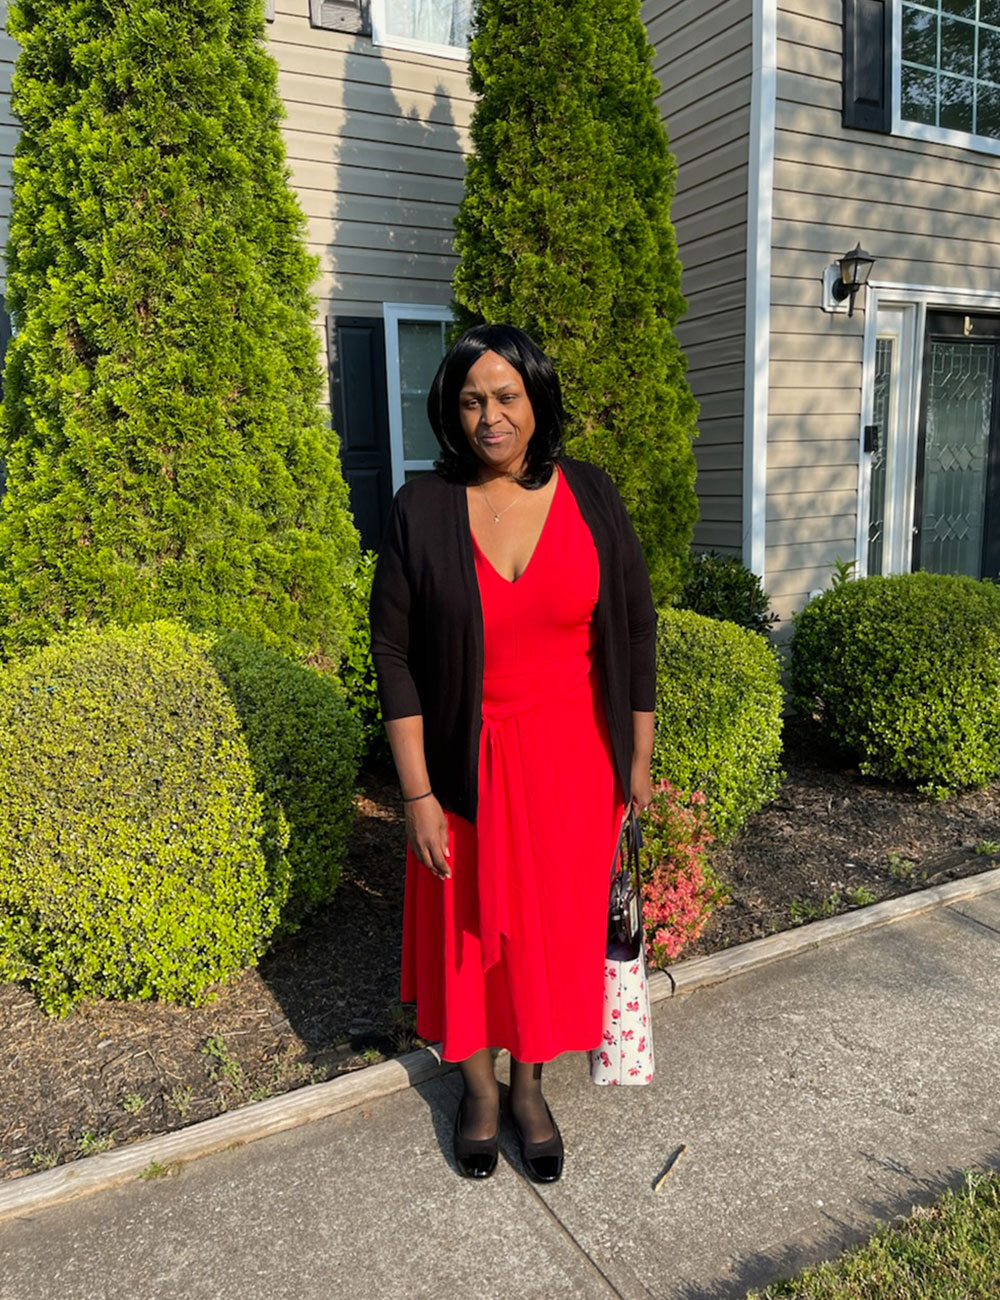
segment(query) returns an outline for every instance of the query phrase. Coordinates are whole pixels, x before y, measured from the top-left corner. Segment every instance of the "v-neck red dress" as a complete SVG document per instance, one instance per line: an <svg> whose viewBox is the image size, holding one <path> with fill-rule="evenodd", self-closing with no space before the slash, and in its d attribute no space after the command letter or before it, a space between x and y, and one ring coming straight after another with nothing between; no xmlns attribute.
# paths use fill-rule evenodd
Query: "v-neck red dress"
<svg viewBox="0 0 1000 1300"><path fill-rule="evenodd" d="M541 536L524 573L513 583L498 574L473 539L485 635L477 824L448 812L451 879L439 880L408 851L403 937L402 998L417 1002L417 1033L429 1040L441 1040L445 1059L462 1060L483 1047L506 1047L521 1061L546 1061L566 1050L592 1049L601 1038L603 971L610 864L623 812L623 796L615 772L596 665L592 618L601 579L596 547L564 477L560 475Z"/></svg>

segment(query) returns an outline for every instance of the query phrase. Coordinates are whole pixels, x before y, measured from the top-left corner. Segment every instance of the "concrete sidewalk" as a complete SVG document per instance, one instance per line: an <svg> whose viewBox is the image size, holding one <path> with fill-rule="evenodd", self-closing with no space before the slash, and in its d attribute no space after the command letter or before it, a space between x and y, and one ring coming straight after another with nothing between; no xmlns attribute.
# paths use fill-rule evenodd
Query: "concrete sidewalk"
<svg viewBox="0 0 1000 1300"><path fill-rule="evenodd" d="M1000 895L999 890L882 928L862 932L660 1003L654 1008L658 1076L652 1088L596 1089L587 1080L585 1057L568 1055L547 1069L547 1093L566 1140L567 1164L563 1182L541 1189L523 1179L512 1143L493 1180L477 1185L457 1177L450 1154L452 1118L461 1084L455 1073L323 1120L80 1201L0 1222L0 1300L246 1300L417 1297L609 1297L722 1300L843 1249L881 1220L930 1200L973 1163L1000 1167ZM672 1150L688 1146L658 1195L651 1186Z"/></svg>

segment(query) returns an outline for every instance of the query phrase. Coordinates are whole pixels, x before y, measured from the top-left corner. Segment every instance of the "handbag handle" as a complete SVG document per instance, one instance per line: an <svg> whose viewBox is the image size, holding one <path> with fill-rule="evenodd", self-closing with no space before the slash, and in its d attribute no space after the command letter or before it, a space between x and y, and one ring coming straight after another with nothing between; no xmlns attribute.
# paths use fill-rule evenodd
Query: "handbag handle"
<svg viewBox="0 0 1000 1300"><path fill-rule="evenodd" d="M642 893L640 867L641 825L634 807L630 807L623 818L612 862L609 904L609 923L620 942L641 942L642 928Z"/></svg>

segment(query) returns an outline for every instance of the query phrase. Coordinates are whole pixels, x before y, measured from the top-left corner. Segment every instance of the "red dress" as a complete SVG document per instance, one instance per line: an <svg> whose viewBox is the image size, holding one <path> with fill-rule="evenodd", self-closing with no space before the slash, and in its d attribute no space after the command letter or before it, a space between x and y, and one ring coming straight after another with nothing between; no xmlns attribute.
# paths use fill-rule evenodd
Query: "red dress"
<svg viewBox="0 0 1000 1300"><path fill-rule="evenodd" d="M521 1061L546 1061L566 1050L590 1049L601 1039L603 971L610 864L623 809L594 661L593 611L601 581L596 547L570 488L561 474L541 536L525 571L514 583L500 576L473 540L484 622L485 648L476 825L448 811L451 878L439 880L408 851L403 936L402 1000L417 1002L417 1032L430 1041L442 1040L444 1058L461 1061L483 1047L506 1047Z"/></svg>

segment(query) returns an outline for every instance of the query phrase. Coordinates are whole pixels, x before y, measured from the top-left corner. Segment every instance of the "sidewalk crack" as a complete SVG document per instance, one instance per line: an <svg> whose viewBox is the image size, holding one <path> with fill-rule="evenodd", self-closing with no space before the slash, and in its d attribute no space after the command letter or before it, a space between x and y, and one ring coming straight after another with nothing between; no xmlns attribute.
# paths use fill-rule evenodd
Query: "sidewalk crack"
<svg viewBox="0 0 1000 1300"><path fill-rule="evenodd" d="M978 919L959 910L954 906L943 908L945 916L951 916L996 938L1000 938L1000 928Z"/></svg>
<svg viewBox="0 0 1000 1300"><path fill-rule="evenodd" d="M525 1179L526 1185L562 1236L569 1242L604 1283L611 1295L618 1300L630 1300L618 1288L604 1270L581 1244L533 1183ZM645 1300L655 1299L637 1280L633 1279Z"/></svg>

